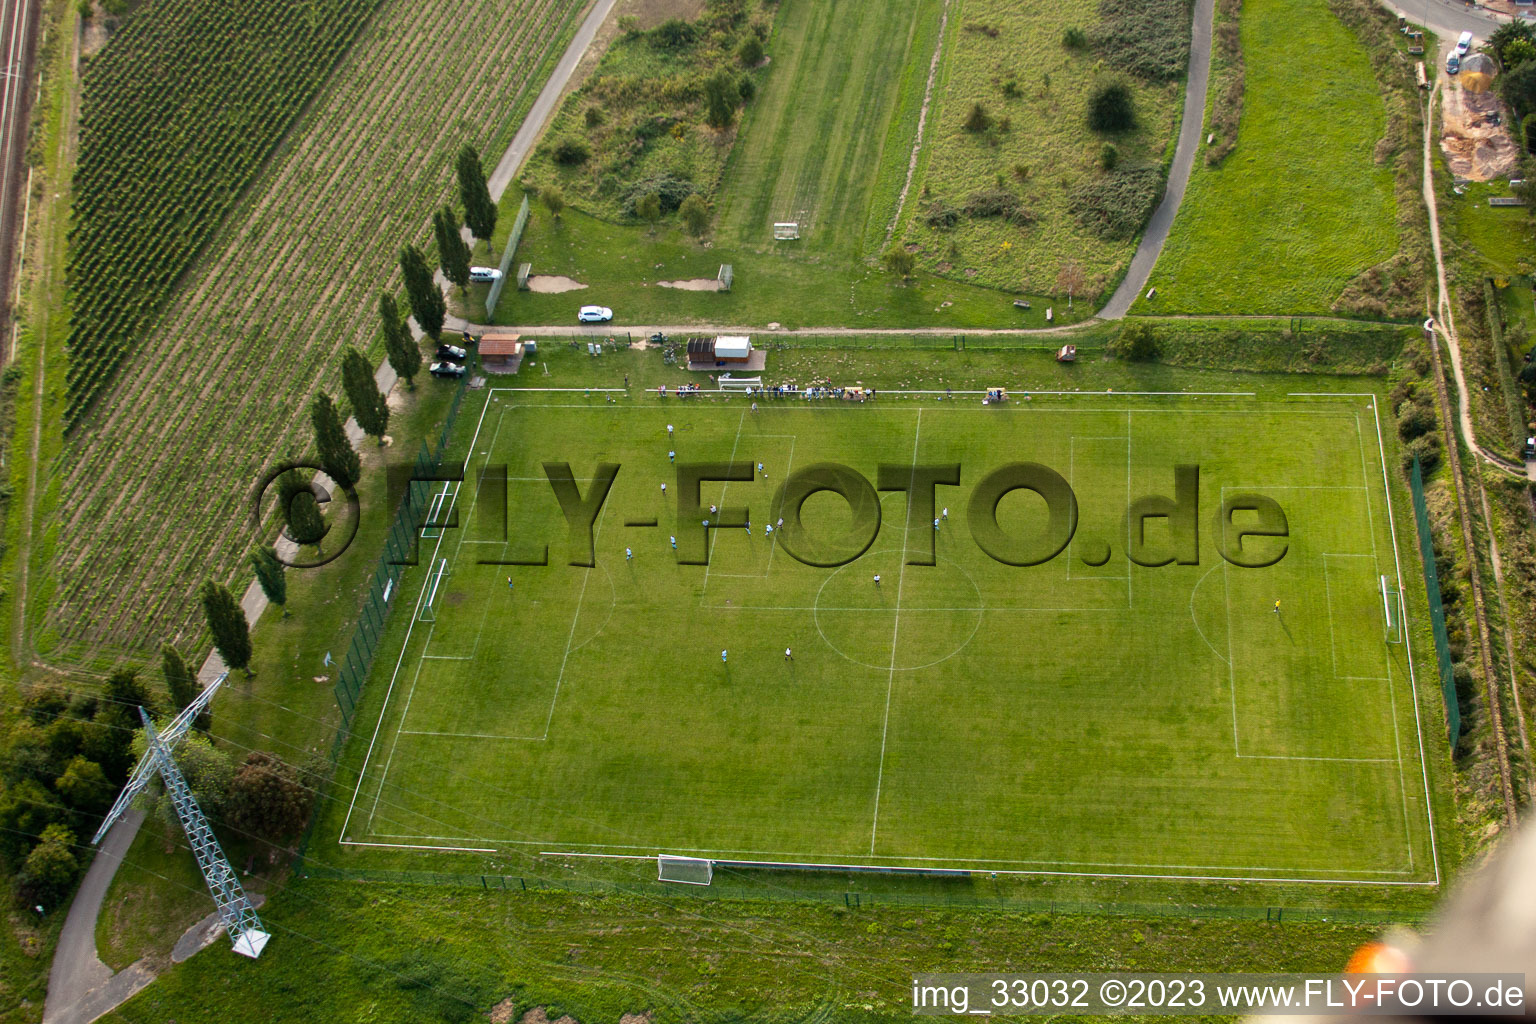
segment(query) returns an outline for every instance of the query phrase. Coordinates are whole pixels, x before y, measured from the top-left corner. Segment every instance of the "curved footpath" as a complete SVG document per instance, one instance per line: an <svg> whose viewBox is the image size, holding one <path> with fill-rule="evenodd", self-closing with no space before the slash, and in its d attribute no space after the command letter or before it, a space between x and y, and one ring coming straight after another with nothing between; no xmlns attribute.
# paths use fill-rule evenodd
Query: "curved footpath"
<svg viewBox="0 0 1536 1024"><path fill-rule="evenodd" d="M1214 0L1195 0L1183 114L1179 135L1163 196L1146 227L1125 276L1098 315L1103 319L1122 319L1145 286L1170 232L1182 201L1201 141L1210 68L1214 11Z"/></svg>
<svg viewBox="0 0 1536 1024"><path fill-rule="evenodd" d="M98 958L95 941L96 925L101 906L115 872L130 848L144 815L131 811L111 830L96 854L69 909L51 967L44 1016L44 1024L88 1024L117 1007L153 980L154 974L140 962L115 974ZM596 0L494 171L489 185L498 199L559 102L565 88L598 29L614 7L616 0ZM268 603L254 581L242 598L242 608L253 625ZM209 656L198 674L204 686L225 669L216 651ZM389 393L397 375L386 361L374 376L382 392ZM350 417L345 428L354 445L364 436ZM193 928L205 935L207 921Z"/></svg>

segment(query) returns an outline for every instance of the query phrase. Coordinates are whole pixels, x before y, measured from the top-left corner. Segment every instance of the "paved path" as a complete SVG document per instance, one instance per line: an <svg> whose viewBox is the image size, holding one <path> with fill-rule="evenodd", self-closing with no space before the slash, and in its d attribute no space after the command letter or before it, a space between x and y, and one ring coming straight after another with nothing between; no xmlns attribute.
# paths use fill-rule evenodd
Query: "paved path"
<svg viewBox="0 0 1536 1024"><path fill-rule="evenodd" d="M144 811L130 810L106 837L71 904L52 962L43 1024L87 1024L127 999L153 980L153 974L136 963L115 975L96 955L95 934L96 920L116 868L126 855L144 817Z"/></svg>
<svg viewBox="0 0 1536 1024"><path fill-rule="evenodd" d="M615 5L616 0L596 0L515 135L487 181L492 200L499 201L514 179L524 160L557 108L565 88L601 25Z"/></svg>
<svg viewBox="0 0 1536 1024"><path fill-rule="evenodd" d="M1122 319L1144 289L1176 217L1201 143L1210 66L1214 10L1214 0L1196 0L1194 11L1182 122L1164 194L1147 225L1124 278L1098 315L1107 320Z"/></svg>

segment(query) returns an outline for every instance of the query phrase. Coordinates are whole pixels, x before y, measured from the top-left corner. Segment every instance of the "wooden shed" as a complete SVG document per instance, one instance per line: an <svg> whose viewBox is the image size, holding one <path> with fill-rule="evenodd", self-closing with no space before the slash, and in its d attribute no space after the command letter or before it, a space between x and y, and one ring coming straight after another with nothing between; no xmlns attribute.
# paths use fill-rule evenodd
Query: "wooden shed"
<svg viewBox="0 0 1536 1024"><path fill-rule="evenodd" d="M480 337L478 346L481 368L488 373L514 374L518 372L523 355L523 345L519 334L503 330L488 329Z"/></svg>

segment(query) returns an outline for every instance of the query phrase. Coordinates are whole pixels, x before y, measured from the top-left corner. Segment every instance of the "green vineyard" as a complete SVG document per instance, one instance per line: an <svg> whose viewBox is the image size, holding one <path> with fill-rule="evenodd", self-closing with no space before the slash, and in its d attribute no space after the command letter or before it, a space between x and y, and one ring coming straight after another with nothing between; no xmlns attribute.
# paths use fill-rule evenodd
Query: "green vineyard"
<svg viewBox="0 0 1536 1024"><path fill-rule="evenodd" d="M469 8L450 0L415 3L385 0L271 160L202 248L156 321L142 329L90 420L91 444L77 450L61 481L62 509L53 557L57 580L39 646L51 656L71 661L141 651L167 639L201 634L201 615L191 596L202 578L241 578L253 532L239 509L255 479L275 460L303 455L311 443L306 405L318 388L339 395L340 355L349 344L378 355L376 303L379 289L397 284L396 253L402 242L427 240L430 212L453 195L453 158L464 142L475 144L489 164L503 151L575 25L581 6L571 0L496 0Z"/></svg>
<svg viewBox="0 0 1536 1024"><path fill-rule="evenodd" d="M258 171L300 110L314 95L379 0L318 0L302 5L265 0L146 3L85 71L69 267L73 297L66 419L77 421L163 306L180 276Z"/></svg>

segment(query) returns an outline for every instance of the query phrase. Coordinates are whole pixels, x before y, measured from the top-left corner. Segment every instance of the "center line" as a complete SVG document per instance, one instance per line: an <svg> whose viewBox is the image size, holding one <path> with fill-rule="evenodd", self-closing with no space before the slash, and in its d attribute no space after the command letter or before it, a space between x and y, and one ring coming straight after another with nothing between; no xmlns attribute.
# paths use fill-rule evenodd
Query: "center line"
<svg viewBox="0 0 1536 1024"><path fill-rule="evenodd" d="M914 503L915 473L921 425L921 408L917 415L912 462L912 470L907 491L908 506L904 532L902 550L898 573L898 590L893 631L887 689L882 730L882 736L870 849L870 854L874 853L877 834L880 796L883 783L883 768L888 732L889 716L896 664L902 585L904 581L905 556L911 525L911 511Z"/></svg>

